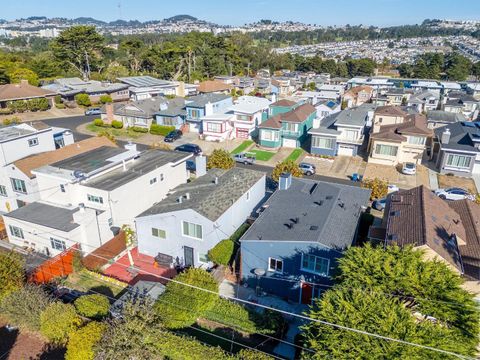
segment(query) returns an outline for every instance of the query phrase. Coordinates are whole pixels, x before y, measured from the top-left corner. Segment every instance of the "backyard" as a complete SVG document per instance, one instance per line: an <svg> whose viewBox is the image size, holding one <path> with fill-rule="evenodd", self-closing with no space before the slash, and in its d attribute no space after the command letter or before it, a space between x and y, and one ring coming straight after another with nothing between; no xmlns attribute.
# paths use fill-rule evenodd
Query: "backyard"
<svg viewBox="0 0 480 360"><path fill-rule="evenodd" d="M102 276L100 275L95 275L91 273L87 270L81 270L81 271L70 274L62 283L64 286L81 291L87 292L92 289L95 291L110 297L115 297L128 285L116 280L112 279L107 279L103 280L99 278L97 280L96 276Z"/></svg>

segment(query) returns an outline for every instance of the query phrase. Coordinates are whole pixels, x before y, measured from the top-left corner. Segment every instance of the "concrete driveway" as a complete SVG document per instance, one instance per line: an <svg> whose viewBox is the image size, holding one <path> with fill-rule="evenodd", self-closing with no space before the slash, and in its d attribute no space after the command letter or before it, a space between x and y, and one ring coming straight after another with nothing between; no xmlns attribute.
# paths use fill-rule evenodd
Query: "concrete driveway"
<svg viewBox="0 0 480 360"><path fill-rule="evenodd" d="M316 166L316 174L321 175L346 179L350 177L354 173L363 174L365 170L366 164L362 158L358 156L351 157L347 156L338 156L333 159L313 157L314 156L307 156L301 161L305 162L310 163Z"/></svg>
<svg viewBox="0 0 480 360"><path fill-rule="evenodd" d="M386 181L390 184L394 184L403 189L409 189L418 186L422 185L430 187L430 184L428 170L425 166L421 165L417 165L417 175L405 175L400 172L399 169L393 166L383 165L368 163L365 170L364 178L371 178L369 179L377 178L382 179Z"/></svg>

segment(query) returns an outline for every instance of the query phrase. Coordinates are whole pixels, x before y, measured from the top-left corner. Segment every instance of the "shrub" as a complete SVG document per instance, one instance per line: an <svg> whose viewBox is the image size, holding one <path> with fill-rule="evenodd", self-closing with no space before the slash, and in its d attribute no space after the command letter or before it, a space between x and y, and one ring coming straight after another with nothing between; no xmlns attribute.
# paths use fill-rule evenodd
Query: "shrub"
<svg viewBox="0 0 480 360"><path fill-rule="evenodd" d="M0 311L2 315L7 321L20 327L33 331L38 331L40 328L40 315L50 303L50 299L41 287L32 285L28 285L8 294L0 303Z"/></svg>
<svg viewBox="0 0 480 360"><path fill-rule="evenodd" d="M233 241L229 239L224 239L217 244L211 249L208 252L208 256L209 260L210 260L216 264L221 265L227 266L231 263L232 257L233 259L235 245Z"/></svg>
<svg viewBox="0 0 480 360"><path fill-rule="evenodd" d="M24 259L17 253L12 251L8 253L0 253L0 300L5 296L14 291L19 289L23 286L25 275L24 267L25 263Z"/></svg>
<svg viewBox="0 0 480 360"><path fill-rule="evenodd" d="M99 320L107 316L110 306L109 300L106 296L99 294L92 294L90 295L85 295L78 298L74 303L76 309L78 314L92 319Z"/></svg>
<svg viewBox="0 0 480 360"><path fill-rule="evenodd" d="M94 125L100 127L104 127L105 125L104 121L102 119L98 118L96 119L94 119L93 122Z"/></svg>
<svg viewBox="0 0 480 360"><path fill-rule="evenodd" d="M230 169L234 167L235 163L229 152L223 149L215 149L209 157L208 156L207 167L209 169L215 168L224 169Z"/></svg>
<svg viewBox="0 0 480 360"><path fill-rule="evenodd" d="M256 323L252 320L250 312L244 306L229 300L221 298L218 298L211 309L207 310L204 316L205 319L236 328L241 331L248 333L259 333L261 330L257 328Z"/></svg>
<svg viewBox="0 0 480 360"><path fill-rule="evenodd" d="M58 104L55 104L55 108L60 109L65 109L66 107L66 105L62 103Z"/></svg>
<svg viewBox="0 0 480 360"><path fill-rule="evenodd" d="M17 100L15 101L11 101L7 102L7 107L13 112L22 113L28 110L27 102L23 100Z"/></svg>
<svg viewBox="0 0 480 360"><path fill-rule="evenodd" d="M143 133L147 133L149 131L148 128L144 127L134 126L129 129L131 129L135 132Z"/></svg>
<svg viewBox="0 0 480 360"><path fill-rule="evenodd" d="M56 95L54 98L54 103L58 105L58 104L62 104L62 99L61 95Z"/></svg>
<svg viewBox="0 0 480 360"><path fill-rule="evenodd" d="M384 198L388 193L388 186L387 182L378 178L374 178L376 179L364 179L361 184L363 188L371 189L371 193L370 198L371 200L376 199Z"/></svg>
<svg viewBox="0 0 480 360"><path fill-rule="evenodd" d="M45 98L36 98L27 101L27 109L30 111L44 111L48 110L50 106L48 100Z"/></svg>
<svg viewBox="0 0 480 360"><path fill-rule="evenodd" d="M86 94L82 93L80 94L75 95L75 99L76 103L80 106L84 106L86 107L91 106L91 101L89 96Z"/></svg>
<svg viewBox="0 0 480 360"><path fill-rule="evenodd" d="M160 135L165 136L172 131L176 129L175 128L174 126L168 126L156 124L152 124L150 128L150 133L154 135Z"/></svg>
<svg viewBox="0 0 480 360"><path fill-rule="evenodd" d="M302 177L303 174L298 165L294 161L290 160L285 160L282 162L278 163L275 167L272 172L272 176L273 180L278 182L279 178L282 173L289 173L294 177Z"/></svg>
<svg viewBox="0 0 480 360"><path fill-rule="evenodd" d="M68 342L65 357L66 360L93 360L95 357L95 347L100 340L106 328L105 324L93 321L87 324L83 327L71 333Z"/></svg>
<svg viewBox="0 0 480 360"><path fill-rule="evenodd" d="M117 142L115 136L106 130L102 130L96 135L99 137L105 137L109 139L112 143L116 144Z"/></svg>
<svg viewBox="0 0 480 360"><path fill-rule="evenodd" d="M213 306L218 297L218 285L211 274L202 269L192 268L174 277L179 283L170 281L166 286L165 293L158 298L155 305L155 309L164 326L172 329L181 328L191 325L209 309ZM216 293L206 292L192 287L186 286L180 283L193 285ZM185 304L186 299L188 299L188 306L184 309L178 306L178 304Z"/></svg>
<svg viewBox="0 0 480 360"><path fill-rule="evenodd" d="M268 354L246 348L241 349L237 354L237 358L240 360L274 360L275 358L271 356L268 355Z"/></svg>
<svg viewBox="0 0 480 360"><path fill-rule="evenodd" d="M101 95L99 99L102 104L111 103L113 102L112 97L109 95Z"/></svg>
<svg viewBox="0 0 480 360"><path fill-rule="evenodd" d="M11 108L7 107L8 108L4 108L0 109L0 115L9 115L14 113L14 112ZM8 104L7 105L8 107Z"/></svg>
<svg viewBox="0 0 480 360"><path fill-rule="evenodd" d="M122 129L123 127L123 122L118 120L112 120L111 125L113 128L118 129Z"/></svg>
<svg viewBox="0 0 480 360"><path fill-rule="evenodd" d="M19 124L21 122L19 118L17 117L11 117L13 118L8 118L3 120L3 125L7 126L13 124Z"/></svg>
<svg viewBox="0 0 480 360"><path fill-rule="evenodd" d="M53 302L40 314L40 333L52 342L56 344L65 344L70 334L77 329L82 324L82 320L77 314L73 305L60 303L61 302Z"/></svg>

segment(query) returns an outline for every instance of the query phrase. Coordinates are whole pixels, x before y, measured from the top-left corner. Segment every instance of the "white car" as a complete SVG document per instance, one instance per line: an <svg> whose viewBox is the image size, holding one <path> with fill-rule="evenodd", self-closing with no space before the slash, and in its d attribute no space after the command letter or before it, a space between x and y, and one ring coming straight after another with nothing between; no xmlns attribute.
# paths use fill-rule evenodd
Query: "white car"
<svg viewBox="0 0 480 360"><path fill-rule="evenodd" d="M391 184L389 184L387 188L388 190L388 194L395 192L398 192L399 191L399 187L395 185Z"/></svg>
<svg viewBox="0 0 480 360"><path fill-rule="evenodd" d="M433 192L439 197L444 200L464 200L462 199L474 200L475 198L474 196L467 191L461 188L448 188L444 189L438 189Z"/></svg>
<svg viewBox="0 0 480 360"><path fill-rule="evenodd" d="M402 168L402 173L408 175L415 175L416 173L416 165L415 163L407 162L406 164L405 162Z"/></svg>

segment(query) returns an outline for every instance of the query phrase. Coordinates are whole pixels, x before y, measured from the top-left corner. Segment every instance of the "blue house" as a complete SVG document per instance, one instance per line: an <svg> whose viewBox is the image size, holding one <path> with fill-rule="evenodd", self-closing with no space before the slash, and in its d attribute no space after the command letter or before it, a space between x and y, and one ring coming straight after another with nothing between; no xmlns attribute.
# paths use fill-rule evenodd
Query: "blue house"
<svg viewBox="0 0 480 360"><path fill-rule="evenodd" d="M175 101L169 101L168 106L155 113L155 123L160 125L171 126L175 126L176 129L180 129L185 123L186 118L185 101L183 98L176 98Z"/></svg>
<svg viewBox="0 0 480 360"><path fill-rule="evenodd" d="M202 117L214 114L221 114L227 112L229 108L233 105L232 97L228 95L215 93L208 93L195 96L185 99L186 122L190 127L190 132L195 132L202 133Z"/></svg>
<svg viewBox="0 0 480 360"><path fill-rule="evenodd" d="M289 174L283 174L280 179L279 189L272 195L260 209L260 215L241 239L241 277L248 286L254 288L258 287L263 291L297 303L311 304L313 298L318 297L322 289L318 284L332 284L331 276L343 251L354 244L360 217L369 200L370 190L344 185L294 178Z"/></svg>

